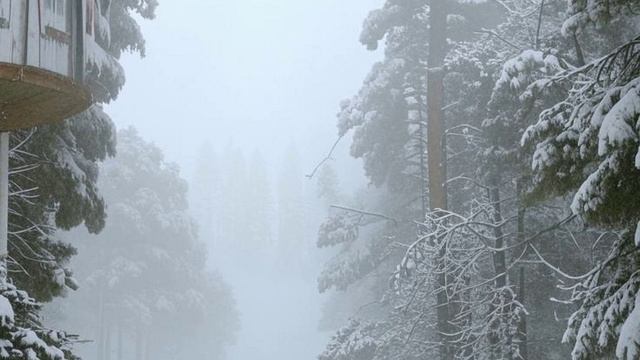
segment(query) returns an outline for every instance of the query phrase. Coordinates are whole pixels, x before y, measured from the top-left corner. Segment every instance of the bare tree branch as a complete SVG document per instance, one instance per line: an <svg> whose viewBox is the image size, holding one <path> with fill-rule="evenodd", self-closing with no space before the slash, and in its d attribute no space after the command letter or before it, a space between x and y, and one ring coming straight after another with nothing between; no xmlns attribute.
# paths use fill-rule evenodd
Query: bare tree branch
<svg viewBox="0 0 640 360"><path fill-rule="evenodd" d="M490 35L495 37L502 41L508 45L516 49L517 50L521 50L521 48L510 41L501 36L497 33L494 31L483 28L479 30L474 31L477 33L482 33Z"/></svg>
<svg viewBox="0 0 640 360"><path fill-rule="evenodd" d="M364 215L382 218L391 221L396 225L400 222L399 220L383 214L356 209L338 205L332 205L329 207L336 209L352 212Z"/></svg>
<svg viewBox="0 0 640 360"><path fill-rule="evenodd" d="M337 139L331 148L326 157L319 162L316 166L311 173L306 175L307 178L312 179L320 168L328 161L332 159L332 155L337 146L342 139L345 135L346 134L343 134Z"/></svg>

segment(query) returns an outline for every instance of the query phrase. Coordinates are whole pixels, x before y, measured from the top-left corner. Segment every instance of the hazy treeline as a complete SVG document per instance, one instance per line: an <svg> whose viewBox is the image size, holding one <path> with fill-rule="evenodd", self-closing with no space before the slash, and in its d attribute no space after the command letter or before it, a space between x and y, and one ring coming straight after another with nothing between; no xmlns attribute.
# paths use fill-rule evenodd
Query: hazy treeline
<svg viewBox="0 0 640 360"><path fill-rule="evenodd" d="M314 184L306 180L298 151L293 143L289 144L277 159L265 159L261 151L248 152L229 143L216 150L211 144L205 143L198 150L190 194L193 211L200 226L199 230L202 238L206 240L215 258L223 262L214 266L225 266L225 259L233 258L233 262L243 265L250 265L256 269L266 266L267 268L292 271L310 270L317 257L314 244L315 230L322 216L323 210L317 197Z"/></svg>
<svg viewBox="0 0 640 360"><path fill-rule="evenodd" d="M314 241L318 227L325 214L324 203L318 197L316 184L305 177L301 154L293 143L278 149L274 148L251 152L232 144L216 145L204 143L197 151L195 172L191 180L190 195L192 210L199 224L200 237L207 242L211 267L219 269L232 286L240 314L241 326L237 343L229 349L231 359L244 359L264 356L283 359L305 357L319 350L328 336L317 329L322 301L316 289L314 280L322 258L327 256L316 251Z"/></svg>

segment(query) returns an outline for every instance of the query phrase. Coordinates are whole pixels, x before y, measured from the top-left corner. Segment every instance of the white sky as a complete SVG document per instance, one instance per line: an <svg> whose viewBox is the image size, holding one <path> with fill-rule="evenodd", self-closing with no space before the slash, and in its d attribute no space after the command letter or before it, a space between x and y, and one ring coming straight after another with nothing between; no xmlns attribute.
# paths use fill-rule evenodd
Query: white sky
<svg viewBox="0 0 640 360"><path fill-rule="evenodd" d="M356 93L372 63L381 55L366 51L358 42L361 25L367 13L381 4L380 0L162 0L155 20L142 24L147 40L147 57L141 60L134 56L127 56L123 61L128 81L118 100L107 109L119 126L135 125L144 136L162 147L170 160L180 163L188 177L191 173L193 157L198 145L207 138L220 149L230 142L245 147L248 154L257 148L269 159L279 158L285 146L295 140L306 162L321 157L335 138L335 117L340 100Z"/></svg>
<svg viewBox="0 0 640 360"><path fill-rule="evenodd" d="M191 177L196 150L206 139L220 150L231 142L251 154L256 148L271 165L280 159L285 147L294 141L301 152L302 165L310 170L325 153L336 138L336 114L341 100L354 94L379 54L368 52L357 42L362 22L369 11L381 6L382 0L161 0L156 20L142 24L147 40L147 57L141 60L135 56L126 56L122 62L127 74L128 81L118 100L106 108L119 127L135 125L143 137L161 146L169 160L179 163L186 177ZM237 345L231 351L230 360L294 360L315 359L324 344L326 335L316 333L320 302L314 279L296 285L284 284L269 294L267 284L252 284L250 278L233 284L243 322ZM348 162L348 140L337 151L346 177L359 173L359 166ZM288 290L298 295L296 299L286 296ZM295 291L286 286L302 287ZM267 308L265 304L281 304Z"/></svg>

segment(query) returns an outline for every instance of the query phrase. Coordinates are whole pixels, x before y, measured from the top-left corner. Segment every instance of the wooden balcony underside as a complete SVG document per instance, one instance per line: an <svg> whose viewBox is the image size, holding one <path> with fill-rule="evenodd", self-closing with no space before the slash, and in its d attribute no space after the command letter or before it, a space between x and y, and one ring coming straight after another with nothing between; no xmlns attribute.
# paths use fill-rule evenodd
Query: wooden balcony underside
<svg viewBox="0 0 640 360"><path fill-rule="evenodd" d="M84 87L65 77L52 72L33 67L4 63L0 63L0 130L5 131L32 127L38 125L58 122L87 109L91 104L91 95Z"/></svg>

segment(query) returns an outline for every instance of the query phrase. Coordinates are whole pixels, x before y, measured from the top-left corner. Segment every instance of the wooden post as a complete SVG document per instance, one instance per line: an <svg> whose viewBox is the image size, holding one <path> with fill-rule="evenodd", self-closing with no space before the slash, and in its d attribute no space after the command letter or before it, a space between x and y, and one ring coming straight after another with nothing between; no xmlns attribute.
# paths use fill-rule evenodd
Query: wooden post
<svg viewBox="0 0 640 360"><path fill-rule="evenodd" d="M0 132L0 260L2 263L0 266L0 276L2 276L2 280L6 280L7 273L6 264L6 260L8 256L8 211L9 189L9 143L10 137L8 132Z"/></svg>

